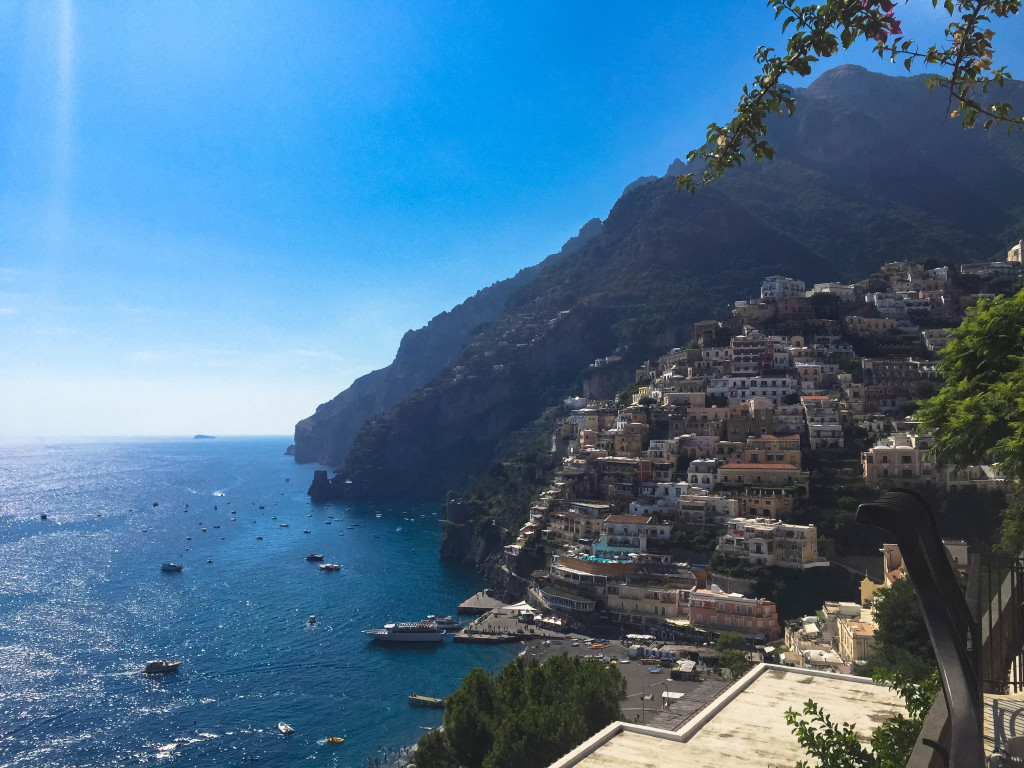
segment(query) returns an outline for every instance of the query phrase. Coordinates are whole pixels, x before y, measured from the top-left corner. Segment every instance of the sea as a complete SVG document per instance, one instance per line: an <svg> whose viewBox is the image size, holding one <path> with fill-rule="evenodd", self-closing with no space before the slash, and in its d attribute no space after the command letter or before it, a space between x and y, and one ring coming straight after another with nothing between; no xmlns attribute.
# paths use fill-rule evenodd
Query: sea
<svg viewBox="0 0 1024 768"><path fill-rule="evenodd" d="M285 453L288 437L191 439L28 440L0 445L0 768L77 768L147 764L171 766L378 766L403 764L401 751L443 721L441 711L409 707L408 695L447 696L474 666L497 672L522 647L443 644L391 646L371 642L362 630L438 614L454 614L459 603L486 585L472 568L440 562L441 512L439 503L313 503L306 494L316 466L298 465ZM151 659L181 659L178 674L146 676L140 670ZM315 551L342 568L324 573L304 556ZM182 563L182 572L162 572L162 562ZM283 737L277 723L290 723L295 734Z"/></svg>

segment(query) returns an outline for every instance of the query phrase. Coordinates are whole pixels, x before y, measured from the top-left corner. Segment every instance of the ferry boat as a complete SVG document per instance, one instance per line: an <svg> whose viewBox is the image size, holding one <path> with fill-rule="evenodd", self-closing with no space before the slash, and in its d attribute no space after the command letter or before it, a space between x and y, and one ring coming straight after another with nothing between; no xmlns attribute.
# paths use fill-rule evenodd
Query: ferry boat
<svg viewBox="0 0 1024 768"><path fill-rule="evenodd" d="M426 620L435 623L439 628L449 632L458 632L463 628L461 624L451 616L442 616L428 615Z"/></svg>
<svg viewBox="0 0 1024 768"><path fill-rule="evenodd" d="M445 630L439 628L436 623L429 621L421 621L419 622L399 622L386 624L383 629L362 630L365 634L375 641L384 642L444 642Z"/></svg>

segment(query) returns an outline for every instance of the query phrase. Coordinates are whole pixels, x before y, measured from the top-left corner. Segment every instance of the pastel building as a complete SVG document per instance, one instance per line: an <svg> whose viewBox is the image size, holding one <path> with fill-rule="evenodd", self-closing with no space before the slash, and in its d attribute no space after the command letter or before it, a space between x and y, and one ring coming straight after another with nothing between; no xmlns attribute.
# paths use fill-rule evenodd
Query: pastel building
<svg viewBox="0 0 1024 768"><path fill-rule="evenodd" d="M738 593L727 593L713 583L709 589L693 588L690 593L689 606L690 623L700 628L715 632L736 631L750 638L764 642L778 639L782 633L775 603L764 598L747 598Z"/></svg>

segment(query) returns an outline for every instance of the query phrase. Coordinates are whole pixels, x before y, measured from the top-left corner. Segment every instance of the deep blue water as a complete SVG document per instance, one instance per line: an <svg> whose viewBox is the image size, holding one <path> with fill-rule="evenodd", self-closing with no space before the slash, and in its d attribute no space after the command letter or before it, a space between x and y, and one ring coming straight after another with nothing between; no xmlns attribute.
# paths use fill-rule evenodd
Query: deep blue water
<svg viewBox="0 0 1024 768"><path fill-rule="evenodd" d="M359 631L395 620L415 620L431 613L454 613L458 603L484 586L477 573L439 562L440 523L437 505L317 505L305 496L315 467L295 465L284 453L288 438L40 442L0 445L0 768L114 766L150 763L189 766L366 766L368 759L409 744L442 719L440 712L409 708L407 694L448 695L474 665L497 671L520 648L453 645L397 648L373 644ZM149 678L138 673L146 659L177 658L184 660L178 675ZM343 568L326 574L303 556L316 551ZM182 573L161 573L163 560L184 563ZM297 732L286 739L276 731L279 720L291 723ZM326 736L346 736L341 746L324 743Z"/></svg>

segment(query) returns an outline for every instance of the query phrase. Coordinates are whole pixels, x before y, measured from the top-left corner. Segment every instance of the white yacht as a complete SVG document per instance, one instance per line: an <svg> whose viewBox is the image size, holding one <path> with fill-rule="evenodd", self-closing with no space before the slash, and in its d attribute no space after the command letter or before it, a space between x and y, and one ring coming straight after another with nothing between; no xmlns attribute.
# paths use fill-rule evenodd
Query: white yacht
<svg viewBox="0 0 1024 768"><path fill-rule="evenodd" d="M435 623L437 627L448 632L459 632L462 628L461 623L449 615L445 616L428 615L426 620Z"/></svg>
<svg viewBox="0 0 1024 768"><path fill-rule="evenodd" d="M376 629L362 630L367 635L374 641L394 643L407 642L444 642L445 631L432 621L422 621L418 622L399 622L386 624L383 629Z"/></svg>

